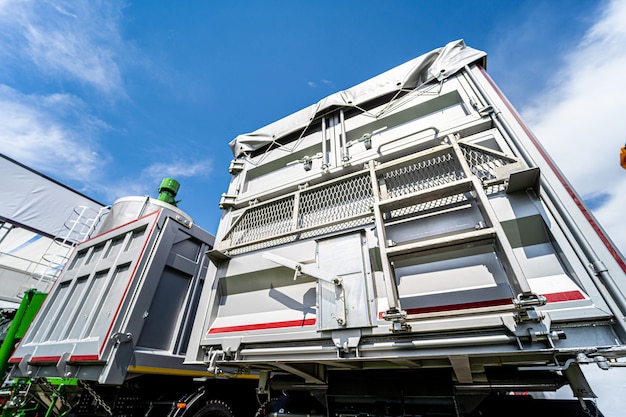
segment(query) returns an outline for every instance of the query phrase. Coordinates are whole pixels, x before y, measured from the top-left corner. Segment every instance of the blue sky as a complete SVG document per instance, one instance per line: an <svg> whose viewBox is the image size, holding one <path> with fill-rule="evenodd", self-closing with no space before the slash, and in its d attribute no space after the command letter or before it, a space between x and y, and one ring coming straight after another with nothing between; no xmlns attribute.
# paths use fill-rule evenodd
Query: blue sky
<svg viewBox="0 0 626 417"><path fill-rule="evenodd" d="M523 115L610 233L616 227L605 212L616 204L615 182L626 177L615 162L624 123L621 116L607 122L606 109L602 112L602 137L592 113L597 106L621 109L613 97L625 82L611 77L626 57L623 26L618 19L626 13L621 2L575 1L463 1L429 2L421 1L267 2L64 1L0 0L0 151L107 204L124 195L154 195L162 176L173 176L181 182L181 207L206 229L214 233L219 216L218 201L230 177L226 170L232 157L227 145L237 134L249 132L450 41L463 37L468 45L488 52L488 71ZM608 153L586 154L589 139L579 134L583 128L596 148L602 140ZM623 251L626 245L621 233L611 233ZM573 113L592 122L585 130ZM613 180L598 182L598 174ZM550 122L560 116L557 126Z"/></svg>
<svg viewBox="0 0 626 417"><path fill-rule="evenodd" d="M204 228L215 233L219 216L218 202L230 179L227 169L232 156L226 144L240 133L247 133L406 61L461 37L468 45L488 52L488 71L518 108L522 110L541 98L589 30L610 4L595 1L437 2L413 1L267 2L65 1L0 0L0 151L106 204L124 195L155 195L162 176L173 176L181 182L180 205Z"/></svg>
<svg viewBox="0 0 626 417"><path fill-rule="evenodd" d="M227 171L232 155L227 143L239 134L250 132L311 104L332 93L349 87L460 37L471 47L488 52L487 70L512 101L622 251L626 253L626 228L624 219L626 172L618 166L618 148L625 142L626 120L622 113L626 105L626 1L572 1L365 1L114 1L0 0L0 151L106 204L126 195L154 195L163 176L173 176L181 182L180 205L200 225L214 234L220 214L217 204L231 177Z"/></svg>
<svg viewBox="0 0 626 417"><path fill-rule="evenodd" d="M181 205L203 228L215 233L220 213L217 204L230 179L227 168L232 158L227 143L239 134L249 132L428 51L459 38L488 53L488 71L518 109L623 252L626 248L626 228L620 220L626 198L617 191L626 187L626 173L616 164L617 150L624 141L624 117L619 113L626 101L617 91L626 91L622 69L626 67L625 2L611 1L445 1L351 1L335 2L267 1L263 2L239 1L220 2L0 0L0 151L106 204L126 195L155 195L162 176L173 176L181 182Z"/></svg>

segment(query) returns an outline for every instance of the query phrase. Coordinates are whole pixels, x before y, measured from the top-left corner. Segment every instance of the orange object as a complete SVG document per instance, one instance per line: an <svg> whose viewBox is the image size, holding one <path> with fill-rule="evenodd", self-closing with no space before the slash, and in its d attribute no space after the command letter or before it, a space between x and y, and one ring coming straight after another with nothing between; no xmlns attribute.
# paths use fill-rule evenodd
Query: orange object
<svg viewBox="0 0 626 417"><path fill-rule="evenodd" d="M626 145L620 149L620 163L623 168L626 169Z"/></svg>

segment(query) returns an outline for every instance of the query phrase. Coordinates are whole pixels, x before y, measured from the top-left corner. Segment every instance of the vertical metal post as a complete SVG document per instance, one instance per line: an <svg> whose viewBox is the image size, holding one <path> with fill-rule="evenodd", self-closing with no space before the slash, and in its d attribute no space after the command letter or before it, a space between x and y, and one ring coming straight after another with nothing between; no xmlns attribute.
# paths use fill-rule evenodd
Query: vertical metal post
<svg viewBox="0 0 626 417"><path fill-rule="evenodd" d="M6 222L1 222L0 227L0 229L5 231L5 232L0 239L0 244L5 239L13 228L13 226L12 224L8 224L8 227Z"/></svg>
<svg viewBox="0 0 626 417"><path fill-rule="evenodd" d="M341 138L341 148L342 162L344 163L348 162L350 158L349 156L347 144L346 130L345 125L345 118L343 109L341 110L340 111L340 116Z"/></svg>
<svg viewBox="0 0 626 417"><path fill-rule="evenodd" d="M451 135L447 137L450 141L457 159L459 162L467 178L471 178L477 204L483 216L494 230L496 234L496 246L500 246L503 265L507 271L508 280L519 295L526 296L534 295L522 269L517 261L512 248L498 219L491 205L479 179L473 174L468 164L456 139Z"/></svg>
<svg viewBox="0 0 626 417"><path fill-rule="evenodd" d="M384 279L386 294L390 311L397 311L401 310L399 298L395 281L395 275L391 266L387 253L387 242L385 224L380 206L381 199L380 196L381 194L376 173L374 161L370 161L369 165L372 187L372 192L374 199L374 203L373 207L375 220L379 243L379 249Z"/></svg>
<svg viewBox="0 0 626 417"><path fill-rule="evenodd" d="M299 221L300 201L301 191L299 191L294 194L294 201L292 217L292 231L295 232L299 229Z"/></svg>
<svg viewBox="0 0 626 417"><path fill-rule="evenodd" d="M328 167L327 143L327 134L326 117L322 117L321 123L322 129L322 169L324 169Z"/></svg>

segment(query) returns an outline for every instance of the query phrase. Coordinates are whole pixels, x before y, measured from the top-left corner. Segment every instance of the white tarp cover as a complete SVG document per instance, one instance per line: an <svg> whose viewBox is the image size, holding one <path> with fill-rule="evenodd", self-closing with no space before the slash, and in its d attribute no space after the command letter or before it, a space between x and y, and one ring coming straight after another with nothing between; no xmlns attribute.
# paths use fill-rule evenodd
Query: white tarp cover
<svg viewBox="0 0 626 417"><path fill-rule="evenodd" d="M457 40L405 63L353 87L333 94L308 107L255 131L251 133L239 135L229 144L235 156L258 149L289 134L304 128L311 123L317 114L333 106L355 107L381 96L401 90L412 90L419 86L434 80L440 81L455 73L465 66L474 62L485 59L486 53L466 46L463 40Z"/></svg>
<svg viewBox="0 0 626 417"><path fill-rule="evenodd" d="M2 188L0 192L0 219L29 229L38 233L52 237L58 236L63 231L64 223L73 217L73 210L80 206L87 207L89 211L97 213L104 205L63 185L5 156L0 153L0 178L2 178Z"/></svg>

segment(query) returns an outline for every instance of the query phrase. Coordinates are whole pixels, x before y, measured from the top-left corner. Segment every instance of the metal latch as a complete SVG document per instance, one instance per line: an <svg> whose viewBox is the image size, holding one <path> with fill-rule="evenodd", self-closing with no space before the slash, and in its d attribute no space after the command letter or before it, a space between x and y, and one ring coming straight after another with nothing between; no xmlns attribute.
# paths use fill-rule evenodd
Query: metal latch
<svg viewBox="0 0 626 417"><path fill-rule="evenodd" d="M305 155L304 157L298 160L292 161L286 164L286 166L289 166L298 164L302 164L305 171L309 171L312 167L312 163L313 159L320 159L324 156L321 152L311 156Z"/></svg>
<svg viewBox="0 0 626 417"><path fill-rule="evenodd" d="M269 252L263 253L263 258L288 268L294 270L294 278L303 275L309 276L319 280L333 284L341 294L336 299L336 304L337 310L334 317L340 326L346 326L346 320L345 291L343 287L343 281L336 275L326 271L321 270L313 265L300 263Z"/></svg>
<svg viewBox="0 0 626 417"><path fill-rule="evenodd" d="M111 335L110 339L116 344L128 343L128 342L132 341L133 337L132 338L132 333L122 333L118 332Z"/></svg>

